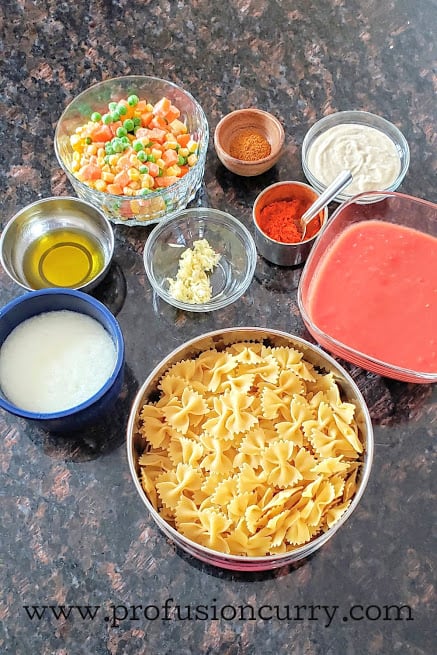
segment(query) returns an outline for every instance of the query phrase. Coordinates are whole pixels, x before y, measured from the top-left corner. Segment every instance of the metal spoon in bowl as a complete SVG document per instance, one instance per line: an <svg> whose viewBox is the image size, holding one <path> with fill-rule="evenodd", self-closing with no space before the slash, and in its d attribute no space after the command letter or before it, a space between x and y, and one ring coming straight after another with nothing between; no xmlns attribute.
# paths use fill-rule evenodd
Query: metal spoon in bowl
<svg viewBox="0 0 437 655"><path fill-rule="evenodd" d="M319 212L329 204L336 196L345 187L352 182L352 175L350 171L345 170L341 172L317 199L304 213L300 219L302 234L301 241L305 240L306 230L309 223L317 216Z"/></svg>

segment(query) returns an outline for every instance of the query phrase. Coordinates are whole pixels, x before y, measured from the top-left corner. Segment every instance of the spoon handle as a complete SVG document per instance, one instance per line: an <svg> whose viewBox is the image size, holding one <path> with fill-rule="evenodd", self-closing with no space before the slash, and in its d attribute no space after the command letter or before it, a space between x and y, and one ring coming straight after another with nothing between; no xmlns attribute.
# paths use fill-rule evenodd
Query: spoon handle
<svg viewBox="0 0 437 655"><path fill-rule="evenodd" d="M311 220L318 214L320 210L324 208L329 202L333 200L338 193L346 186L352 182L352 175L350 171L344 169L325 190L305 213L301 216L301 221L307 224Z"/></svg>

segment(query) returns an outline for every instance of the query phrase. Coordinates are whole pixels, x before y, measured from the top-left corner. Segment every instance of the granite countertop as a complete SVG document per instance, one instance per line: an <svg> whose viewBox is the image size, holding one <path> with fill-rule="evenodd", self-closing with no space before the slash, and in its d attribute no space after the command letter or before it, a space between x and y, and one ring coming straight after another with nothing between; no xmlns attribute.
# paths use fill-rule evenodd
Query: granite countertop
<svg viewBox="0 0 437 655"><path fill-rule="evenodd" d="M151 227L115 226L116 252L108 278L94 292L117 316L125 336L127 361L125 386L111 417L76 437L56 437L0 412L0 490L2 514L0 533L0 653L19 655L128 655L132 654L315 655L430 655L436 650L432 616L435 609L435 436L437 429L437 388L394 381L346 365L366 398L375 428L375 455L369 485L355 513L324 547L300 563L265 573L238 573L212 568L179 551L152 522L134 488L127 465L125 430L129 409L137 389L156 363L182 342L205 332L228 326L268 326L308 338L295 301L300 269L277 268L258 257L254 280L242 299L222 311L206 315L178 312L155 297L144 273L142 251ZM234 214L251 229L251 208L257 194L272 181L304 178L299 157L305 132L318 118L338 110L361 109L379 114L397 124L410 143L411 165L400 190L437 203L436 108L435 81L437 7L434 0L270 0L194 1L92 0L85 2L10 0L1 6L0 193L2 226L21 207L41 197L74 193L56 160L53 147L54 128L61 111L76 94L101 79L128 74L148 74L168 79L188 89L204 107L212 133L221 116L231 110L252 105L272 112L282 121L286 134L285 150L276 168L257 178L239 178L226 171L218 161L210 138L204 183L193 204L216 207ZM24 292L0 271L1 305ZM241 614L242 606L253 606L255 615Z"/></svg>

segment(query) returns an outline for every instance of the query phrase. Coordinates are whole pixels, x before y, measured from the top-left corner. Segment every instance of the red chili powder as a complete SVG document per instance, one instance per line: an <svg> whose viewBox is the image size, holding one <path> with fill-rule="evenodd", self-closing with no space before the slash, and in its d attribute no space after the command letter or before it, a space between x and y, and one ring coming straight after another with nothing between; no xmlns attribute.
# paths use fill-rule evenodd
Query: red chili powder
<svg viewBox="0 0 437 655"><path fill-rule="evenodd" d="M260 213L259 220L259 226L262 231L273 240L285 243L297 243L301 241L302 233L300 223L300 218L312 203L312 201L297 199L285 200L274 201L263 208ZM320 230L320 218L317 217L310 222L307 228L305 240L315 235Z"/></svg>

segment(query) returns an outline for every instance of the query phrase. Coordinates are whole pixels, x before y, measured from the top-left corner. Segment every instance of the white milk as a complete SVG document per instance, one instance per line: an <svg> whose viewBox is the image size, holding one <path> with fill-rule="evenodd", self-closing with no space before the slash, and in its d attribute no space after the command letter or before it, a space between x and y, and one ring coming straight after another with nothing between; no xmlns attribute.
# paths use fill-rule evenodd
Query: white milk
<svg viewBox="0 0 437 655"><path fill-rule="evenodd" d="M0 350L0 387L10 402L27 411L50 413L64 410L75 406L87 400L102 387L114 369L117 357L116 348L109 334L98 321L84 314L67 310L46 312L28 319L16 327L7 337Z"/></svg>

